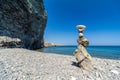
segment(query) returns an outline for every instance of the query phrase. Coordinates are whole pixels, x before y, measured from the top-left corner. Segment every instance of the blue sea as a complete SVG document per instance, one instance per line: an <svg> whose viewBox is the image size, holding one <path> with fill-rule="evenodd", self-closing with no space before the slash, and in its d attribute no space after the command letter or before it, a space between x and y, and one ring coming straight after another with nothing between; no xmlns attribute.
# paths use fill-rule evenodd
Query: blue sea
<svg viewBox="0 0 120 80"><path fill-rule="evenodd" d="M90 54L94 57L104 58L111 59L117 59L118 60L119 59L120 61L120 46L90 46L86 47L86 48ZM78 46L58 46L56 47L48 47L40 49L37 51L48 53L62 54L65 55L73 55L73 53L77 47Z"/></svg>

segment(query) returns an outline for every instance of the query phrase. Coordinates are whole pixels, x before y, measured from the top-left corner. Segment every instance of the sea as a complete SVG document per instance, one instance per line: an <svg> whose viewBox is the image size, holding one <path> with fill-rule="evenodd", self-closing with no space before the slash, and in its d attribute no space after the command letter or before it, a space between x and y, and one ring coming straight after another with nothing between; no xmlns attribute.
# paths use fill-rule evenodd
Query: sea
<svg viewBox="0 0 120 80"><path fill-rule="evenodd" d="M88 52L89 52L91 56L100 58L113 59L120 60L120 46L89 46L87 47L86 48ZM38 51L43 52L48 54L51 53L57 54L68 55L73 55L73 53L75 50L76 48L77 50L77 46L57 46L55 47L47 47L37 50Z"/></svg>

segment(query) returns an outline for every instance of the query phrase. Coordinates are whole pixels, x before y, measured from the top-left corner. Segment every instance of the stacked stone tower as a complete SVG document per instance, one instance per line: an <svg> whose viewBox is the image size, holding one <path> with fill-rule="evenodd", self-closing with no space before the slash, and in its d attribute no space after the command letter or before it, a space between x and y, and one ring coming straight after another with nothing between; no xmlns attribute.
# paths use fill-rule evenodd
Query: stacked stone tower
<svg viewBox="0 0 120 80"><path fill-rule="evenodd" d="M77 39L78 44L78 48L75 50L74 55L77 61L78 61L77 65L82 68L85 69L89 69L90 68L92 59L90 55L85 48L85 47L89 45L89 41L84 37L83 32L85 30L86 26L82 25L78 25L77 28L78 28L79 36L78 41Z"/></svg>

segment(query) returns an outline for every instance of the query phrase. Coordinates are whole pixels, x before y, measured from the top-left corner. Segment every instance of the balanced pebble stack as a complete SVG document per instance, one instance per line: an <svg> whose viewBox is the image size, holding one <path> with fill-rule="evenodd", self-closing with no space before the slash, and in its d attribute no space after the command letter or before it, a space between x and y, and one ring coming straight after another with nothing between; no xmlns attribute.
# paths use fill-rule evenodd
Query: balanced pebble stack
<svg viewBox="0 0 120 80"><path fill-rule="evenodd" d="M84 37L83 32L85 30L86 26L82 25L78 25L77 28L78 28L79 36L78 41L77 39L78 44L78 48L75 50L74 55L77 61L78 61L77 65L81 68L88 70L91 66L92 64L92 59L90 55L85 48L85 47L89 45L89 41Z"/></svg>

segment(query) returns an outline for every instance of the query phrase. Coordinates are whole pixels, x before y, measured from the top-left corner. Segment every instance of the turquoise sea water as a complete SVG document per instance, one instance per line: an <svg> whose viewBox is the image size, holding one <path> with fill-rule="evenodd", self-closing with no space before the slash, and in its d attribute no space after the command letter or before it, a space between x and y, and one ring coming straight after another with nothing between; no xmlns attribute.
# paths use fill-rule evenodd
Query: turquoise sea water
<svg viewBox="0 0 120 80"><path fill-rule="evenodd" d="M89 53L94 57L104 58L115 59L120 59L120 46L88 46L90 47L86 47ZM48 53L62 54L65 55L73 55L73 53L77 47L78 46L58 46L56 47L49 47L40 49L37 51Z"/></svg>

